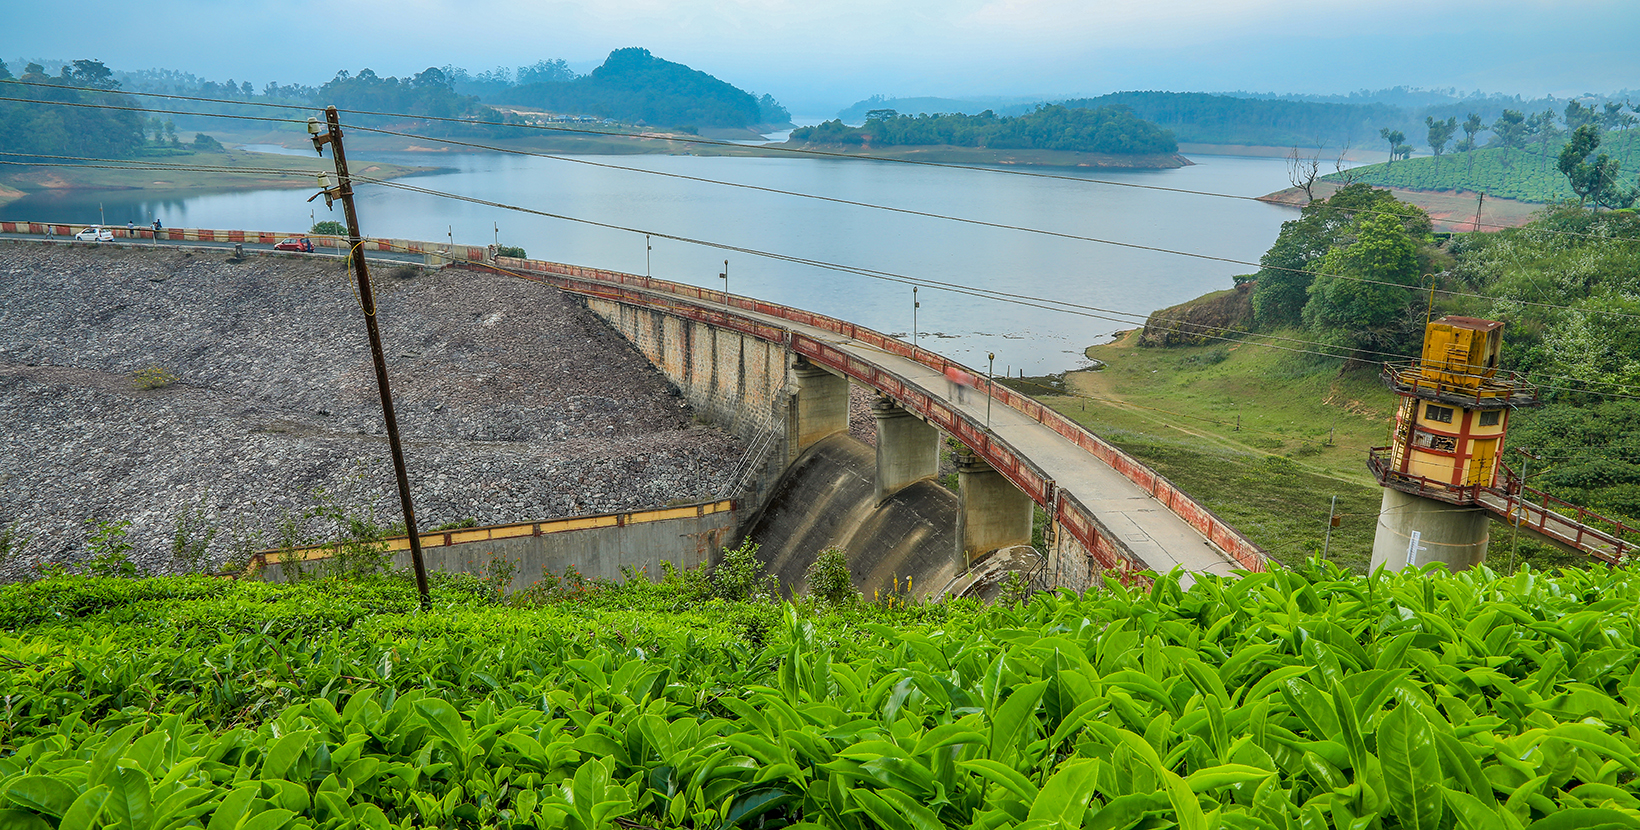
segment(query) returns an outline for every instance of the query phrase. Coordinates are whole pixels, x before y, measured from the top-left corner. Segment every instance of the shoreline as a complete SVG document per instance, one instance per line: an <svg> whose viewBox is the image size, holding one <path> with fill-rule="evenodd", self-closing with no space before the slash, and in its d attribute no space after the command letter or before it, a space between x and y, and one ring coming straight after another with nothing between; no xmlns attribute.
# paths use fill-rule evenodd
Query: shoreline
<svg viewBox="0 0 1640 830"><path fill-rule="evenodd" d="M71 165L25 168L0 174L0 206L34 196L57 193L112 192L140 192L158 195L230 192L251 190L312 188L315 174L334 169L330 158L259 153L236 148L170 155L139 157L119 162L133 166L116 168ZM355 165L355 173L387 180L436 173L439 168L366 161ZM144 163L198 165L225 168L217 171L136 167ZM267 172L271 167L289 172ZM245 173L234 172L233 168L243 168Z"/></svg>
<svg viewBox="0 0 1640 830"><path fill-rule="evenodd" d="M1435 232L1493 231L1523 226L1528 223L1534 214L1547 205L1489 196L1481 203L1478 193L1467 191L1427 191L1398 188L1377 188L1390 191L1398 200L1420 207L1430 215ZM1301 189L1292 187L1270 193L1256 198L1267 203L1300 208L1307 204ZM1317 199L1327 198L1339 188L1333 182L1317 182L1314 191Z"/></svg>

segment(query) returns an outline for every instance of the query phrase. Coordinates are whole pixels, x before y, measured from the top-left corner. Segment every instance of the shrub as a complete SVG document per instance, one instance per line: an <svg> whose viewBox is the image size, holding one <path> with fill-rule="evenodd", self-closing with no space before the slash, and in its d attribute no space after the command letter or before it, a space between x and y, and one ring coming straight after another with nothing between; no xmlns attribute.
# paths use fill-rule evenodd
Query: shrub
<svg viewBox="0 0 1640 830"><path fill-rule="evenodd" d="M832 606L848 605L857 601L860 597L853 585L849 564L845 552L835 547L822 551L806 572L806 578L810 594L813 598Z"/></svg>
<svg viewBox="0 0 1640 830"><path fill-rule="evenodd" d="M207 515L203 495L194 506L181 509L177 515L172 548L173 558L189 572L203 572L205 564L207 549L221 528L211 522Z"/></svg>
<svg viewBox="0 0 1640 830"><path fill-rule="evenodd" d="M310 234L320 235L343 236L347 235L347 229L341 222L333 220L327 220L315 223L310 230Z"/></svg>
<svg viewBox="0 0 1640 830"><path fill-rule="evenodd" d="M747 601L776 597L779 591L778 581L775 576L763 573L764 565L757 555L759 546L747 537L739 548L733 549L723 549L722 561L711 571L710 582L714 597L730 601Z"/></svg>
<svg viewBox="0 0 1640 830"><path fill-rule="evenodd" d="M95 528L88 533L87 547L92 556L85 569L93 575L110 577L133 578L139 575L139 568L128 558L133 546L124 539L132 522L128 520L110 521L88 520L87 524Z"/></svg>
<svg viewBox="0 0 1640 830"><path fill-rule="evenodd" d="M143 390L155 390L167 387L175 383L179 378L166 368L156 365L152 365L133 373L134 381L137 388Z"/></svg>
<svg viewBox="0 0 1640 830"><path fill-rule="evenodd" d="M202 152L211 151L221 151L225 148L218 140L211 136L204 133L196 133L192 143L192 148L196 151Z"/></svg>
<svg viewBox="0 0 1640 830"><path fill-rule="evenodd" d="M502 256L522 259L527 258L526 250L522 247L501 245L497 247L497 255Z"/></svg>

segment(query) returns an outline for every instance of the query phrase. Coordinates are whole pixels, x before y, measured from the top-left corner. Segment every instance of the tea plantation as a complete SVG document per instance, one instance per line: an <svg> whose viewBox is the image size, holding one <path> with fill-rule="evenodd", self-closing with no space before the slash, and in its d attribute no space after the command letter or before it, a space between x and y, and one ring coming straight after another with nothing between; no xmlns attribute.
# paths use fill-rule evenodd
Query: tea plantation
<svg viewBox="0 0 1640 830"><path fill-rule="evenodd" d="M617 586L571 583L502 601L482 582L444 579L427 614L402 578L333 579L280 585L190 577L125 580L68 576L0 587L0 828L554 828L1141 828L1322 830L1326 828L1611 828L1640 826L1640 656L1635 618L1640 582L1629 570L1362 576L1317 565L1180 587L1176 578L990 608L860 601L842 607L708 598L685 578Z"/></svg>

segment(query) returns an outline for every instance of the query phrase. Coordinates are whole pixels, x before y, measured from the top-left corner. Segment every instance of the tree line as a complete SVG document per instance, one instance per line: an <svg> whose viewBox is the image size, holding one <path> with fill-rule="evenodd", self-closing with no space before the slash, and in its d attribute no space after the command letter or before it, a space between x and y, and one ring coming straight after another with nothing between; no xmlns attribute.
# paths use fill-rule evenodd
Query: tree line
<svg viewBox="0 0 1640 830"><path fill-rule="evenodd" d="M902 115L890 109L870 111L862 127L850 127L838 119L792 131L792 141L865 146L913 146L942 145L1004 149L1038 149L1123 154L1165 154L1178 152L1172 133L1137 117L1132 110L1118 106L1089 109L1044 104L1031 113L1012 117L998 116L989 109L976 115L954 114Z"/></svg>
<svg viewBox="0 0 1640 830"><path fill-rule="evenodd" d="M59 75L46 75L44 67L36 63L26 64L21 75L14 77L6 63L0 61L0 150L9 153L119 158L133 157L144 145L145 118L133 111L26 103L31 100L71 103L116 103L105 92L120 88L111 71L98 60L77 60L62 66ZM45 85L26 86L16 81Z"/></svg>
<svg viewBox="0 0 1640 830"><path fill-rule="evenodd" d="M1575 100L1567 102L1560 114L1551 108L1531 113L1507 108L1489 123L1478 112L1469 112L1461 123L1455 115L1442 120L1426 115L1422 140L1431 152L1430 158L1410 159L1413 149L1406 134L1396 128L1382 127L1379 134L1390 150L1390 163L1348 171L1348 179L1380 185L1429 190L1468 190L1529 201L1549 202L1570 197L1594 207L1619 208L1634 204L1640 186L1624 183L1622 170L1640 142L1640 121L1629 102L1587 103ZM1452 162L1451 154L1461 154L1462 165ZM1346 177L1336 174L1327 178L1338 180ZM1479 136L1490 134L1484 145Z"/></svg>

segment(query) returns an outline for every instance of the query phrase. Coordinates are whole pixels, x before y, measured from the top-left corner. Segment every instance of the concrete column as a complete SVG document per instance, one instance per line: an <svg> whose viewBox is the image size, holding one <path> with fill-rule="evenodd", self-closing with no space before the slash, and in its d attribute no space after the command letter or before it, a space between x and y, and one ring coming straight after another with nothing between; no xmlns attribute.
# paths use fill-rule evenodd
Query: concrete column
<svg viewBox="0 0 1640 830"><path fill-rule="evenodd" d="M921 480L935 477L938 473L940 439L938 430L899 406L891 399L881 395L873 404L872 413L876 421L876 498L879 503L906 486Z"/></svg>
<svg viewBox="0 0 1640 830"><path fill-rule="evenodd" d="M1460 506L1412 495L1390 488L1385 489L1376 531L1371 562L1371 569L1383 567L1392 571L1442 561L1452 572L1465 570L1484 561L1489 539L1490 520L1487 511L1475 506Z"/></svg>
<svg viewBox="0 0 1640 830"><path fill-rule="evenodd" d="M788 443L791 461L806 449L829 435L847 431L849 415L849 383L847 378L835 375L800 358L792 370L796 387L788 413Z"/></svg>
<svg viewBox="0 0 1640 830"><path fill-rule="evenodd" d="M1033 515L1031 498L977 456L963 454L956 460L959 478L958 547L956 554L958 567L965 572L973 561L983 555L1006 546L1030 543Z"/></svg>

